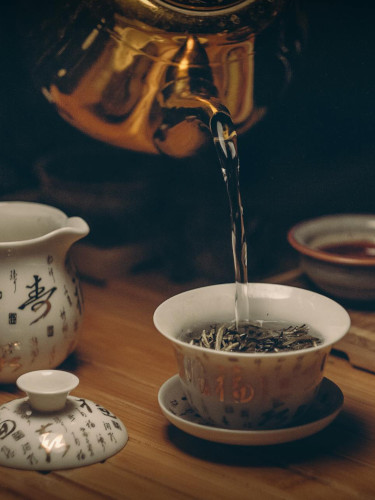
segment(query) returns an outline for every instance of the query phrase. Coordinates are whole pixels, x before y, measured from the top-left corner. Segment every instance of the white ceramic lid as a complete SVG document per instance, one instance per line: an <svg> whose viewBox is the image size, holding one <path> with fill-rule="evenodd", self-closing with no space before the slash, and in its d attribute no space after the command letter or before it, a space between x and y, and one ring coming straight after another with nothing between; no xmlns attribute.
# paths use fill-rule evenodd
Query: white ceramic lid
<svg viewBox="0 0 375 500"><path fill-rule="evenodd" d="M125 445L128 439L128 433L122 422L107 409L87 399L68 395L78 384L79 380L75 375L57 370L40 370L23 374L17 381L18 387L27 393L28 397L17 399L0 406L0 438L1 442L0 465L15 468L33 470L53 470L75 468L101 462L119 452Z"/></svg>

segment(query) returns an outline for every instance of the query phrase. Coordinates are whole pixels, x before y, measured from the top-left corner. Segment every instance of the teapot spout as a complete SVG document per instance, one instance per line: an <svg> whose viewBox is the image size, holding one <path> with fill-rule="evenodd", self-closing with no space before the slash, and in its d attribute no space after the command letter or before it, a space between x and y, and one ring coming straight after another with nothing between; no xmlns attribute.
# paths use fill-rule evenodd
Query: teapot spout
<svg viewBox="0 0 375 500"><path fill-rule="evenodd" d="M193 155L205 144L209 141L209 124L212 116L219 112L229 113L227 109L222 105L217 97L218 93L213 81L212 73L207 55L197 36L189 35L184 44L177 53L166 75L166 84L159 94L158 99L161 110L161 122L154 135L154 143L159 151L172 157L181 158Z"/></svg>

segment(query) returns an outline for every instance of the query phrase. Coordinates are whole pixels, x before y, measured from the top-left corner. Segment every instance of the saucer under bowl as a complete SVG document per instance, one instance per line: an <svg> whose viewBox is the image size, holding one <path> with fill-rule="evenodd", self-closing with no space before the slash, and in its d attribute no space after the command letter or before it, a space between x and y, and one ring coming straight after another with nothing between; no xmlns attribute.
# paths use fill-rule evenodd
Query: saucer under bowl
<svg viewBox="0 0 375 500"><path fill-rule="evenodd" d="M312 435L324 429L337 417L343 406L344 398L342 393L338 386L328 379L324 377L317 394L312 403L309 413L298 421L286 427L280 429L258 430L236 430L213 426L209 424L198 414L190 406L184 392L178 374L166 381L161 387L158 394L158 401L162 412L169 422L186 433L201 439L218 443L248 446L260 446L281 444L302 439Z"/></svg>

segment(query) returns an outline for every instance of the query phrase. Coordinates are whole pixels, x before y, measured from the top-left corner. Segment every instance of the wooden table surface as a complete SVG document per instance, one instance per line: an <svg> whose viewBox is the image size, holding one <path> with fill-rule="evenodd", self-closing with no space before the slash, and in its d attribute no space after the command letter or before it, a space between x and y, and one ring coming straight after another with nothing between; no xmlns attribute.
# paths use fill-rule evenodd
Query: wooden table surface
<svg viewBox="0 0 375 500"><path fill-rule="evenodd" d="M103 286L84 283L85 305L85 319L82 339L76 352L62 367L73 372L80 378L80 385L71 393L100 403L117 415L127 427L130 439L122 451L105 462L77 469L44 473L0 467L0 499L111 499L245 499L375 499L375 374L354 367L343 357L330 355L325 375L341 387L345 398L344 409L331 425L316 435L291 443L261 447L223 445L194 438L169 424L162 414L157 401L158 391L163 382L176 373L176 364L170 344L154 329L152 318L154 310L163 299L189 286L179 287L157 277L140 277L121 281L112 281ZM360 320L375 337L375 314L364 311L350 311L354 327ZM22 395L15 389L7 385L0 391L0 404Z"/></svg>

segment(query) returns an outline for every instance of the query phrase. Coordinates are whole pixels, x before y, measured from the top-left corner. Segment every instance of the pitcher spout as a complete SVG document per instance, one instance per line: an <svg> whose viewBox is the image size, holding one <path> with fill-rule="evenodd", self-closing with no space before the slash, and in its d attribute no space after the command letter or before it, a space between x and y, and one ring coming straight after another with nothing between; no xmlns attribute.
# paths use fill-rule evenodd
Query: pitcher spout
<svg viewBox="0 0 375 500"><path fill-rule="evenodd" d="M64 232L65 238L70 240L70 245L79 240L87 236L90 230L88 225L85 220L80 217L75 216L73 217L68 217L66 225L62 230Z"/></svg>
<svg viewBox="0 0 375 500"><path fill-rule="evenodd" d="M69 228L72 233L73 234L77 236L77 239L80 239L84 237L88 234L90 230L88 225L85 220L84 220L80 217L75 216L73 217L68 218L66 227Z"/></svg>
<svg viewBox="0 0 375 500"><path fill-rule="evenodd" d="M90 230L88 224L80 217L75 216L67 218L66 223L60 228L50 233L49 238L59 247L61 251L65 252L76 242L83 238L88 234Z"/></svg>

